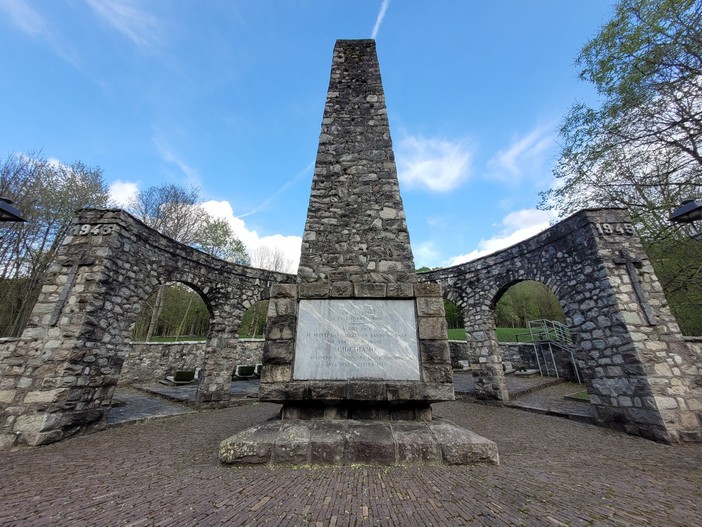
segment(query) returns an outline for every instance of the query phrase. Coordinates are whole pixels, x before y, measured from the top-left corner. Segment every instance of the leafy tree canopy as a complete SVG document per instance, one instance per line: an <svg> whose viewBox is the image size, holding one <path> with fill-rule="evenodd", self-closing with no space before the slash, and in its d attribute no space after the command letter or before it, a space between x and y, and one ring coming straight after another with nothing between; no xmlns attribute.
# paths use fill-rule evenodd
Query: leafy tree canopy
<svg viewBox="0 0 702 527"><path fill-rule="evenodd" d="M88 207L105 207L108 203L108 189L99 167L90 167L79 161L67 165L54 160L48 160L39 151L23 154L9 154L0 165L0 195L12 200L27 221L23 223L3 223L1 227L0 266L0 336L16 336L20 334L37 299L47 271L67 233L70 221L77 209Z"/></svg>
<svg viewBox="0 0 702 527"><path fill-rule="evenodd" d="M240 264L248 265L250 260L244 245L236 236L226 219L212 217L201 206L199 191L195 186L187 188L173 184L165 184L150 187L138 193L127 206L128 211L149 226L177 241L194 247L216 257Z"/></svg>
<svg viewBox="0 0 702 527"><path fill-rule="evenodd" d="M581 79L594 84L601 98L599 107L592 108L582 103L575 104L565 118L560 129L561 149L559 160L554 171L556 181L553 187L542 195L540 208L555 210L561 217L587 207L624 207L628 209L683 329L693 333L692 325L702 328L702 313L697 321L681 322L681 305L700 305L702 301L702 265L698 246L684 242L694 233L694 227L672 224L668 219L670 213L686 198L702 196L702 3L698 0L619 0L613 17L582 50L577 60ZM680 246L673 254L670 249L672 245ZM675 301L670 294L677 291Z"/></svg>

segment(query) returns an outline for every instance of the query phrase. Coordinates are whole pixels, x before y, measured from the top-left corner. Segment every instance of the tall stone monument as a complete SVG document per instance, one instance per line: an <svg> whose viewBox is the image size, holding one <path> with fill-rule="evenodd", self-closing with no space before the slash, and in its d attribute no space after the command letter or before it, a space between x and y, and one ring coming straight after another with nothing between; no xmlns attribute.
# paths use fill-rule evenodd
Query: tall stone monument
<svg viewBox="0 0 702 527"><path fill-rule="evenodd" d="M261 424L221 442L220 461L227 463L320 464L375 463L379 464L499 462L495 443L447 422L432 419L431 403L455 399L441 288L436 283L418 283L400 192L374 40L341 40L336 43L303 241L297 283L274 285L271 290L260 393L261 400L283 404L280 419Z"/></svg>

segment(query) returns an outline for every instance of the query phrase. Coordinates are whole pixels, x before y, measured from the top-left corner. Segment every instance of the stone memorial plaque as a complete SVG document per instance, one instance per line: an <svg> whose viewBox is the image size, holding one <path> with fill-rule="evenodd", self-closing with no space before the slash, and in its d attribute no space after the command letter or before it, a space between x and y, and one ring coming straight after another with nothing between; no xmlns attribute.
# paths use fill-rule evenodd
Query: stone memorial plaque
<svg viewBox="0 0 702 527"><path fill-rule="evenodd" d="M320 299L316 300L301 300L299 306L293 379L298 380L336 380L359 379L388 380L420 380L416 316L414 300Z"/></svg>

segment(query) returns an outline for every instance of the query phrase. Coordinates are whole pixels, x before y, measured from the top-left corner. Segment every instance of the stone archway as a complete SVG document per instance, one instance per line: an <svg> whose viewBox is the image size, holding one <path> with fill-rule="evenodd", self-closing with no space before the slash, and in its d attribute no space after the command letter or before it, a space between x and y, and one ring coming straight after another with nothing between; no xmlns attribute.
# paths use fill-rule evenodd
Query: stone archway
<svg viewBox="0 0 702 527"><path fill-rule="evenodd" d="M212 315L206 348L202 379L198 387L197 403L203 406L220 406L228 402L238 329L246 307L267 296L271 284L294 282L295 276L237 265L217 259L167 238L121 210L85 209L79 211L52 267L27 327L20 339L0 351L0 372L5 390L1 401L0 428L4 445L22 443L34 445L52 442L86 429L102 427L131 341L131 332L141 305L153 289L162 283L183 282L196 290L208 306Z"/></svg>
<svg viewBox="0 0 702 527"><path fill-rule="evenodd" d="M582 383L576 358L579 350L575 344L578 339L569 324L564 309L567 303L561 301L548 285L536 280L526 279L504 285L490 304L494 314L496 330L505 371L509 372L519 367L535 369L544 375ZM500 328L514 327L515 322L518 329L511 332L517 339L505 341L505 329L500 336Z"/></svg>
<svg viewBox="0 0 702 527"><path fill-rule="evenodd" d="M171 339L178 340L188 336L200 338L206 338L209 330L209 324L212 317L212 310L202 293L190 284L183 282L169 282L155 288L147 297L138 314L132 336L132 342L147 342L154 339Z"/></svg>
<svg viewBox="0 0 702 527"><path fill-rule="evenodd" d="M126 387L136 385L150 384L162 381L177 371L191 371L201 373L204 363L204 353L212 316L212 310L203 297L202 292L183 282L172 282L165 285L160 312L158 296L161 289L157 286L150 294L146 291L147 301L143 303L136 319L136 323L132 333L130 349L121 370L118 387Z"/></svg>
<svg viewBox="0 0 702 527"><path fill-rule="evenodd" d="M694 368L681 367L689 353L678 326L668 307L664 295L626 211L619 209L598 209L581 211L536 236L502 251L462 265L420 274L420 280L439 282L446 296L463 308L470 351L478 359L481 367L476 389L482 398L508 401L492 313L494 299L511 284L523 280L535 280L546 284L560 300L569 326L576 337L581 372L587 386L596 423L661 441L671 442L700 437L702 430L695 408L700 408L699 397L693 389L699 377Z"/></svg>

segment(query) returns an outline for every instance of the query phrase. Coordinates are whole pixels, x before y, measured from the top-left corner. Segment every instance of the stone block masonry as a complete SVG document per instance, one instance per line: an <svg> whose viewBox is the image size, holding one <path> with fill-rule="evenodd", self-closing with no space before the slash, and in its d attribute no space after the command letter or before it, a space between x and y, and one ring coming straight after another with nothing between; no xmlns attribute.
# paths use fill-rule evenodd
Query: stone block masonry
<svg viewBox="0 0 702 527"><path fill-rule="evenodd" d="M559 299L575 342L575 355L590 397L592 412L597 423L663 442L702 441L702 377L695 354L685 341L664 297L662 290L626 211L619 209L594 209L579 212L534 237L492 255L454 267L421 274L419 279L440 283L446 297L458 305L463 314L471 359L482 366L475 385L478 395L487 400L507 401L509 397L505 386L500 348L495 336L493 310L502 293L513 284L523 280L537 280L548 286Z"/></svg>
<svg viewBox="0 0 702 527"><path fill-rule="evenodd" d="M436 284L417 283L402 199L400 193L375 42L371 40L339 41L335 46L305 227L297 285L281 285L272 288L268 317L269 332L264 351L264 366L261 387L261 400L284 403L283 416L299 418L322 415L351 417L359 414L430 418L430 402L454 399L446 323L440 287ZM319 319L319 331L330 330L315 347L325 346L324 339L339 341L322 360L345 364L341 371L331 375L331 365L326 369L332 378L302 378L294 369L309 364L310 349L295 347L301 340L298 314L302 303L315 300L332 309L351 299L367 301L368 312L375 301L381 310L392 309L393 302L411 302L414 306L411 320L417 351L389 362L389 351L375 348L381 336L396 332L383 326L384 315L344 314L349 323L342 328L335 323ZM416 379L390 380L395 372L387 372L383 379L372 379L374 368L379 376L391 363L417 369ZM373 349L356 358L353 351L345 358L342 350ZM359 360L366 366L359 378ZM414 410L408 411L408 401L415 401ZM364 320L350 320L356 316Z"/></svg>
<svg viewBox="0 0 702 527"><path fill-rule="evenodd" d="M240 464L262 463L302 465L357 464L436 464L499 463L496 444L453 424L432 421L431 403L455 399L442 291L437 283L418 283L399 188L374 40L336 42L296 283L272 286L260 389L261 400L282 403L281 420L250 428L220 443L219 461Z"/></svg>
<svg viewBox="0 0 702 527"><path fill-rule="evenodd" d="M231 264L171 240L121 210L86 209L79 211L50 271L27 327L20 340L6 344L0 358L0 435L4 447L20 444L36 445L56 441L73 434L102 427L125 360L130 349L133 326L144 302L160 284L182 282L200 294L211 313L209 337L204 346L202 380L198 387L197 401L202 407L227 405L232 372L237 360L237 332L245 310L266 296L272 284L294 281L293 276Z"/></svg>
<svg viewBox="0 0 702 527"><path fill-rule="evenodd" d="M349 284L375 284L415 282L414 268L404 210L401 200L383 90L374 41L338 41L334 51L330 80L324 112L303 240L298 279L301 283L332 282L338 294L352 296ZM368 285L363 285L353 296L377 296Z"/></svg>
<svg viewBox="0 0 702 527"><path fill-rule="evenodd" d="M123 385L156 382L163 379L177 370L186 370L193 371L198 368L203 369L205 362L206 341L187 342L186 341L165 343L145 342L133 342L121 370L119 384ZM245 339L238 339L233 344L232 365L253 365L262 363L263 340Z"/></svg>

